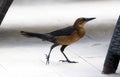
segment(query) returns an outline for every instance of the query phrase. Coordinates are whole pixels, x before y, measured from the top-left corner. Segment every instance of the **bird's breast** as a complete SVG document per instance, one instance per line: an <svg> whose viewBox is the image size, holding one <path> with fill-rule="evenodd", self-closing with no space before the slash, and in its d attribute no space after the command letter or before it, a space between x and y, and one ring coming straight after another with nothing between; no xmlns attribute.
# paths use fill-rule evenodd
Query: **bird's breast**
<svg viewBox="0 0 120 77"><path fill-rule="evenodd" d="M72 35L66 36L59 36L57 40L57 42L61 45L69 45L77 41L84 36L85 33L82 33L80 34L76 31L71 34Z"/></svg>

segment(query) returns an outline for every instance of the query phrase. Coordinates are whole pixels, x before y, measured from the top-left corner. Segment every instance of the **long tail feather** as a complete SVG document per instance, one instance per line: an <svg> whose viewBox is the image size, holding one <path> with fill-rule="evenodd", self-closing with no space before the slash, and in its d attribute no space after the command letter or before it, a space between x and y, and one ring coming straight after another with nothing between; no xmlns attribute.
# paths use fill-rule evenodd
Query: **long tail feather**
<svg viewBox="0 0 120 77"><path fill-rule="evenodd" d="M56 42L56 38L54 36L47 34L34 33L30 32L22 31L20 33L25 36L28 37L33 37L40 38L40 39L49 41L55 43Z"/></svg>

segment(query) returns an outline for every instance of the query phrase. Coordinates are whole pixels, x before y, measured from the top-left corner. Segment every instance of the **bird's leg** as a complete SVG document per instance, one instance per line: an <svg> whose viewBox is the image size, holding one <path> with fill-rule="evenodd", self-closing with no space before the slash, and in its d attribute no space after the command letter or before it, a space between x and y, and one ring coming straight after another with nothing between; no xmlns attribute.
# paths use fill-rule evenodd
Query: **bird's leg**
<svg viewBox="0 0 120 77"><path fill-rule="evenodd" d="M46 64L49 64L49 60L51 52L54 47L58 46L58 44L55 44L51 46L48 56L46 53L46 60L47 58Z"/></svg>
<svg viewBox="0 0 120 77"><path fill-rule="evenodd" d="M68 45L63 45L60 50L61 50L62 53L66 59L67 60L59 60L63 62L73 63L77 63L79 62L71 61L67 58L67 57L64 52L64 50L67 46Z"/></svg>

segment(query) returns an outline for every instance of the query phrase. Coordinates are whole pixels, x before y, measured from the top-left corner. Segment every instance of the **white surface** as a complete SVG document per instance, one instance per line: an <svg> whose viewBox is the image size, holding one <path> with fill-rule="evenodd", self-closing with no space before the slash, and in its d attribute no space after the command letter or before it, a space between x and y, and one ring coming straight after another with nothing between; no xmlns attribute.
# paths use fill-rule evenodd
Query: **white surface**
<svg viewBox="0 0 120 77"><path fill-rule="evenodd" d="M110 1L106 1L104 2L91 2L85 3L87 2L77 3L68 3L64 4L56 3L45 4L30 6L17 6L13 4L13 5L9 10L1 26L0 35L0 77L53 77L109 77L107 76L114 77L119 77L120 75L120 70L118 67L117 74L109 75L107 75L101 74L103 67L104 60L106 55L107 51L113 31L115 24L120 12L120 8L119 1L115 1L109 2ZM20 35L19 31L22 30L37 32L48 32L61 28L71 25L72 25L76 18L81 17L96 17L97 19L86 24L86 30L87 32L85 37L78 42L73 44L67 48L66 48L65 52L68 57L72 60L78 61L80 63L74 64L62 63L58 61L64 58L62 54L61 55L59 48L61 47L56 47L52 52L50 60L50 65L45 65L46 60L45 56L49 51L49 49L51 45L51 43L46 42L42 42L42 41L36 38L27 38Z"/></svg>

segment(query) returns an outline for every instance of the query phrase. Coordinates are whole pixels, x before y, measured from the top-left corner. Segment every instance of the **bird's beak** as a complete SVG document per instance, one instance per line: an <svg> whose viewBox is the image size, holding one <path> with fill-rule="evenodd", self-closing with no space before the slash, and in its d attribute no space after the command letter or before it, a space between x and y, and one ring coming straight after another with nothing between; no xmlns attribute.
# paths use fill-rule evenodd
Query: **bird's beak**
<svg viewBox="0 0 120 77"><path fill-rule="evenodd" d="M97 18L87 18L87 21L91 21L92 20Z"/></svg>

